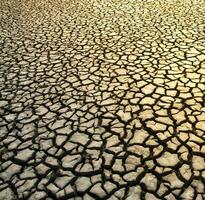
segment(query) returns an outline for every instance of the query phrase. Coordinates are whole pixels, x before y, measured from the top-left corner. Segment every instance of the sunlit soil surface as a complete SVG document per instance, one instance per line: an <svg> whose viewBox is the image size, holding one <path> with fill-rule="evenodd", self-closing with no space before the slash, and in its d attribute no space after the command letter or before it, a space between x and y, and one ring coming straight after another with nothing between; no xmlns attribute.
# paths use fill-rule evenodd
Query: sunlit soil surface
<svg viewBox="0 0 205 200"><path fill-rule="evenodd" d="M60 200L75 199L90 200L95 199L124 200L201 200L205 198L205 94L205 2L201 0L142 0L91 0L77 1L63 0L1 0L0 5L0 144L0 200Z"/></svg>

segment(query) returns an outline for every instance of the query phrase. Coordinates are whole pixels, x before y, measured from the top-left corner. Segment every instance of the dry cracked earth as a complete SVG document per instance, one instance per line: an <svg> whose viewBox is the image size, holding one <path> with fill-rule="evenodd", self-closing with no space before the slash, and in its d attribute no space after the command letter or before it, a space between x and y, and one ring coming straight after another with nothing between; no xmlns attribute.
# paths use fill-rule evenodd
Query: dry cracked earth
<svg viewBox="0 0 205 200"><path fill-rule="evenodd" d="M93 200L98 199L125 200L205 200L205 15L205 2L201 0L57 0L1 0L0 5L0 195L0 200Z"/></svg>

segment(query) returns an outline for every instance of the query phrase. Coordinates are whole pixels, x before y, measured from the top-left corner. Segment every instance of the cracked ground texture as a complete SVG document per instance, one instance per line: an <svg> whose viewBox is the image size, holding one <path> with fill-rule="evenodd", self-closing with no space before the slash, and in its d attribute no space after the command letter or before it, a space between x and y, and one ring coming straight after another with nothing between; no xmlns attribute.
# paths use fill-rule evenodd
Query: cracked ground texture
<svg viewBox="0 0 205 200"><path fill-rule="evenodd" d="M0 5L0 143L0 200L90 200L95 199L124 200L205 200L205 57L205 2L201 0L63 0L1 0Z"/></svg>

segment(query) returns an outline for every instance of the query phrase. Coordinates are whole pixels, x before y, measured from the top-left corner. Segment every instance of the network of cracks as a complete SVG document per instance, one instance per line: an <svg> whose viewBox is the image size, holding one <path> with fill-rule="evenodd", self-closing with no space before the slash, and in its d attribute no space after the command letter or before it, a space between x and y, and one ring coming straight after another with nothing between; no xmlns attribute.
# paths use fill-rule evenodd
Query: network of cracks
<svg viewBox="0 0 205 200"><path fill-rule="evenodd" d="M87 200L98 199L121 200L201 200L205 199L205 57L205 2L201 0L86 0L27 0L1 0L0 5L0 146L0 200Z"/></svg>

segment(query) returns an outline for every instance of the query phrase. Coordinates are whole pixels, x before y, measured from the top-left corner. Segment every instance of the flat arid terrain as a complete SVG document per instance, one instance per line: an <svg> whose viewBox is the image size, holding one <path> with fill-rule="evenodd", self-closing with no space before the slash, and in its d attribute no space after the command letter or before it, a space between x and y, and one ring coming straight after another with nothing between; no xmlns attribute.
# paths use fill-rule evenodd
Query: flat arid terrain
<svg viewBox="0 0 205 200"><path fill-rule="evenodd" d="M205 200L205 0L0 0L0 200Z"/></svg>

